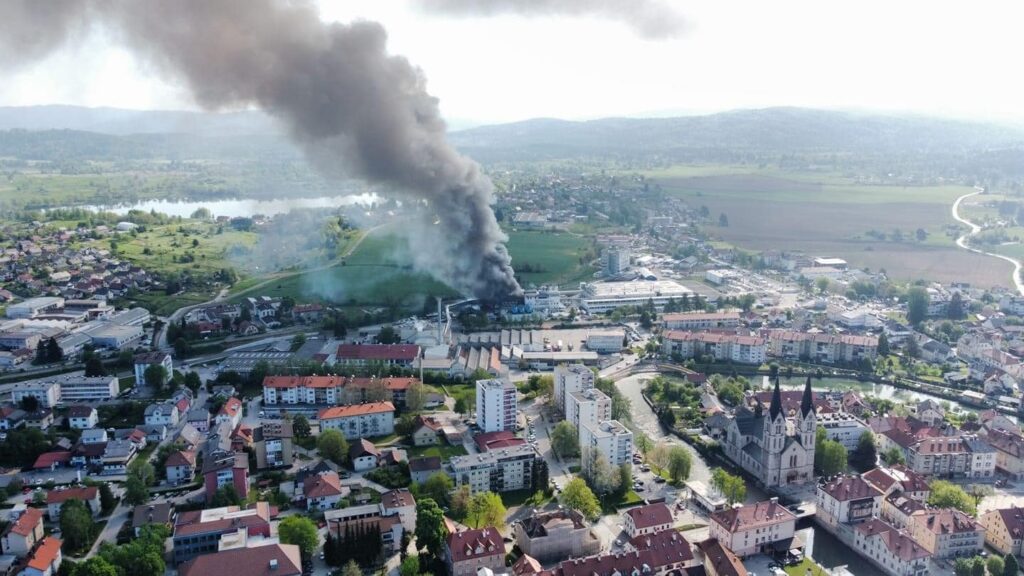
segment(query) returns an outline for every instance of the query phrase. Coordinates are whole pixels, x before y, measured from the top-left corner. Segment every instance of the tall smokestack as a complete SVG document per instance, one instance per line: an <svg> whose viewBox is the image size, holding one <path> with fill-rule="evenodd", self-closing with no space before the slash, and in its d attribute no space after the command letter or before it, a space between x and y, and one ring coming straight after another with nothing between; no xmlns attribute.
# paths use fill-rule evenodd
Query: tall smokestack
<svg viewBox="0 0 1024 576"><path fill-rule="evenodd" d="M437 341L438 345L442 345L444 343L444 339L443 335L444 331L444 327L442 313L442 298L439 296L436 297L437 303Z"/></svg>
<svg viewBox="0 0 1024 576"><path fill-rule="evenodd" d="M426 82L420 70L401 57L387 54L385 30L377 23L361 21L348 25L321 22L312 2L298 0L52 0L8 0L0 13L0 64L20 65L45 56L62 45L67 38L100 26L171 79L188 88L198 105L211 110L257 106L281 121L315 167L327 176L356 176L384 185L429 213L417 226L402 225L415 239L415 265L464 294L492 300L519 293L502 232L492 211L493 185L476 163L459 154L448 144L437 100L426 91Z"/></svg>

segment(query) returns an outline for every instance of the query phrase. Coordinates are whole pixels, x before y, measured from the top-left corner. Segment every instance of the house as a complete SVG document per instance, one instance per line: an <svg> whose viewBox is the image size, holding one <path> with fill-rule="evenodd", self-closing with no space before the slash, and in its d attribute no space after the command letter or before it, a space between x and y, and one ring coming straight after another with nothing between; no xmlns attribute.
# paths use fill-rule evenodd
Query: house
<svg viewBox="0 0 1024 576"><path fill-rule="evenodd" d="M663 531L638 536L630 540L626 545L626 549L636 550L650 567L658 574L664 575L677 571L682 571L699 565L695 558L690 544L674 527Z"/></svg>
<svg viewBox="0 0 1024 576"><path fill-rule="evenodd" d="M214 420L218 425L222 422L226 422L230 423L232 429L237 428L242 418L243 408L242 402L238 398L230 397L224 402Z"/></svg>
<svg viewBox="0 0 1024 576"><path fill-rule="evenodd" d="M9 523L2 537L2 549L4 554L9 554L21 557L27 556L35 546L44 537L43 520L44 512L37 508L29 508L22 504L10 510Z"/></svg>
<svg viewBox="0 0 1024 576"><path fill-rule="evenodd" d="M416 446L437 445L440 441L439 436L444 425L431 417L427 416L417 415L414 421L412 434L413 444Z"/></svg>
<svg viewBox="0 0 1024 576"><path fill-rule="evenodd" d="M914 409L914 413L917 419L932 426L936 425L944 421L945 415L945 410L937 401L930 399L926 399L919 402Z"/></svg>
<svg viewBox="0 0 1024 576"><path fill-rule="evenodd" d="M54 422L53 410L50 408L43 408L41 409L27 413L25 417L25 426L29 428L35 428L46 431Z"/></svg>
<svg viewBox="0 0 1024 576"><path fill-rule="evenodd" d="M534 471L540 470L539 466L546 466L545 462L531 445L519 445L478 454L450 457L449 464L456 487L468 485L472 493L491 491L496 493L523 489L537 490L545 487L533 486L535 479Z"/></svg>
<svg viewBox="0 0 1024 576"><path fill-rule="evenodd" d="M985 529L971 517L956 509L940 509L938 510L929 510L920 516L916 516L910 526L911 536L935 558L945 558L966 556L972 557L983 551L985 540Z"/></svg>
<svg viewBox="0 0 1024 576"><path fill-rule="evenodd" d="M54 470L58 467L65 466L69 464L72 458L72 453L69 451L50 451L42 454L38 457L33 465L33 470Z"/></svg>
<svg viewBox="0 0 1024 576"><path fill-rule="evenodd" d="M394 515L398 515L400 519L404 529L410 533L415 530L416 518L416 504L415 499L410 491L406 488L400 488L391 490L381 495L381 505L385 516Z"/></svg>
<svg viewBox="0 0 1024 576"><path fill-rule="evenodd" d="M196 464L196 453L189 450L180 450L169 455L165 463L165 467L167 483L171 485L190 483L195 476Z"/></svg>
<svg viewBox="0 0 1024 576"><path fill-rule="evenodd" d="M83 405L72 405L68 411L68 416L69 426L74 429L84 430L95 427L98 423L98 412L94 407Z"/></svg>
<svg viewBox="0 0 1024 576"><path fill-rule="evenodd" d="M1003 555L1013 554L1019 557L1024 555L1024 548L1022 544L1024 540L1024 508L1013 506L1010 507L986 511L979 519L980 523L985 530L985 543Z"/></svg>
<svg viewBox="0 0 1024 576"><path fill-rule="evenodd" d="M431 457L420 457L410 459L408 464L412 482L420 484L424 483L428 478L437 473L442 473L442 463L440 457L433 456Z"/></svg>
<svg viewBox="0 0 1024 576"><path fill-rule="evenodd" d="M47 535L43 540L41 544L31 553L24 569L21 574L25 576L56 576L62 562L62 558L61 549L62 541Z"/></svg>
<svg viewBox="0 0 1024 576"><path fill-rule="evenodd" d="M575 558L593 555L600 552L601 542L580 513L569 508L550 511L536 511L531 515L515 522L513 532L516 544L524 553L544 563L566 558Z"/></svg>
<svg viewBox="0 0 1024 576"><path fill-rule="evenodd" d="M376 448L373 443L363 438L361 438L352 444L349 450L349 458L355 472L359 472L376 468L380 457L380 453Z"/></svg>
<svg viewBox="0 0 1024 576"><path fill-rule="evenodd" d="M175 515L172 538L173 548L173 562L179 565L200 555L216 552L224 535L236 535L241 531L248 537L259 538L270 538L272 534L272 522L277 512L266 502L258 502L245 508L234 506L192 511L180 512ZM233 569L227 573L236 573Z"/></svg>
<svg viewBox="0 0 1024 576"><path fill-rule="evenodd" d="M10 430L23 427L25 423L26 414L24 410L11 405L2 405L0 408L0 430Z"/></svg>
<svg viewBox="0 0 1024 576"><path fill-rule="evenodd" d="M793 541L797 516L778 503L777 497L770 500L744 505L713 513L710 518L710 535L742 558L755 554L778 549L779 544Z"/></svg>
<svg viewBox="0 0 1024 576"><path fill-rule="evenodd" d="M102 459L103 470L103 474L110 475L126 474L129 465L139 449L138 445L130 439L117 439L107 442ZM142 447L146 445L143 437Z"/></svg>
<svg viewBox="0 0 1024 576"><path fill-rule="evenodd" d="M701 554L705 571L708 576L747 576L748 572L738 557L728 548L716 539L712 538L697 543L697 547Z"/></svg>
<svg viewBox="0 0 1024 576"><path fill-rule="evenodd" d="M143 527L150 525L162 525L171 528L174 511L173 503L169 502L156 502L149 504L144 504L136 506L133 511L132 518L132 525L134 533L137 537L140 533Z"/></svg>
<svg viewBox="0 0 1024 576"><path fill-rule="evenodd" d="M205 455L203 470L204 484L207 504L212 501L218 490L227 486L231 486L239 497L244 500L249 495L248 458L244 453L237 453L230 451L218 450Z"/></svg>
<svg viewBox="0 0 1024 576"><path fill-rule="evenodd" d="M146 407L144 414L144 420L146 425L155 426L155 425L174 426L178 423L180 415L176 404L168 402L151 404Z"/></svg>
<svg viewBox="0 0 1024 576"><path fill-rule="evenodd" d="M105 444L110 439L106 430L95 428L83 430L80 437L80 442L84 444Z"/></svg>
<svg viewBox="0 0 1024 576"><path fill-rule="evenodd" d="M839 476L818 485L816 493L817 512L820 520L835 528L839 524L854 524L879 516L883 497L883 492L879 489L859 476Z"/></svg>
<svg viewBox="0 0 1024 576"><path fill-rule="evenodd" d="M993 428L987 432L986 441L996 452L996 468L999 472L1016 480L1024 479L1024 438L1020 435Z"/></svg>
<svg viewBox="0 0 1024 576"><path fill-rule="evenodd" d="M350 492L349 488L341 486L339 474L332 472L325 472L319 474L307 476L303 483L303 493L305 497L307 510L327 510L332 508Z"/></svg>
<svg viewBox="0 0 1024 576"><path fill-rule="evenodd" d="M909 531L918 516L922 516L929 510L925 503L911 498L899 492L894 492L884 498L882 502L881 517L894 526L899 529Z"/></svg>
<svg viewBox="0 0 1024 576"><path fill-rule="evenodd" d="M149 367L154 365L163 367L164 371L164 381L160 383L161 387L169 381L173 373L173 367L171 355L165 352L156 351L134 355L134 374L136 387L142 387L146 385L145 372Z"/></svg>
<svg viewBox="0 0 1024 576"><path fill-rule="evenodd" d="M187 424L193 427L197 431L201 433L205 433L209 431L210 415L209 411L202 407L191 409L187 414L186 419Z"/></svg>
<svg viewBox="0 0 1024 576"><path fill-rule="evenodd" d="M274 542L261 545L248 545L243 548L232 548L201 555L181 565L178 570L179 576L205 576L213 574L231 574L239 576L299 576L303 575L300 551L297 545L283 544Z"/></svg>
<svg viewBox="0 0 1024 576"><path fill-rule="evenodd" d="M101 508L98 488L94 486L87 487L71 487L49 491L46 496L47 510L47 516L50 521L55 522L59 520L61 506L66 502L73 499L82 501L86 504L94 518L98 515Z"/></svg>
<svg viewBox="0 0 1024 576"><path fill-rule="evenodd" d="M664 503L655 503L626 510L623 520L623 528L630 539L643 535L661 531L672 527L674 522L672 513Z"/></svg>
<svg viewBox="0 0 1024 576"><path fill-rule="evenodd" d="M873 519L857 525L854 529L854 537L853 548L869 561L890 576L927 576L931 553L914 540L910 535L879 519Z"/></svg>
<svg viewBox="0 0 1024 576"><path fill-rule="evenodd" d="M319 411L318 415L321 431L329 429L339 430L350 440L369 437L390 435L394 433L394 418L395 406L390 402L372 402L364 404L331 407Z"/></svg>
<svg viewBox="0 0 1024 576"><path fill-rule="evenodd" d="M505 572L505 548L503 540L497 529L493 527L487 527L482 529L470 529L449 534L446 539L444 553L448 576L477 576L479 569L488 569L498 573Z"/></svg>

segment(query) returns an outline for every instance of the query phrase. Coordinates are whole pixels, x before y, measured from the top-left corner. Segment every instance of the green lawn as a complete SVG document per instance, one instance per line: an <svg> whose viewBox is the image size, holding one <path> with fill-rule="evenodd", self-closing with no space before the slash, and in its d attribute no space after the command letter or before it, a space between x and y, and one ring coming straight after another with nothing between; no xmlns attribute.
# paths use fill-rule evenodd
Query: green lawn
<svg viewBox="0 0 1024 576"><path fill-rule="evenodd" d="M629 490L617 499L613 497L608 497L602 500L602 509L605 514L616 514L619 509L638 505L643 503L644 498L633 490Z"/></svg>
<svg viewBox="0 0 1024 576"><path fill-rule="evenodd" d="M430 457L434 456L439 457L444 461L454 456L460 456L468 454L463 445L454 445L442 444L441 445L414 447L406 448L408 457Z"/></svg>
<svg viewBox="0 0 1024 576"><path fill-rule="evenodd" d="M509 235L508 247L518 279L523 285L532 284L538 285L552 283L564 286L572 286L591 278L595 270L589 262L594 255L589 238L564 232L513 231Z"/></svg>
<svg viewBox="0 0 1024 576"><path fill-rule="evenodd" d="M826 570L811 559L805 557L800 563L784 567L785 572L790 576L827 576L828 574Z"/></svg>
<svg viewBox="0 0 1024 576"><path fill-rule="evenodd" d="M179 308L209 301L217 294L213 291L207 292L189 292L173 295L168 295L161 291L155 291L147 293L141 293L118 302L128 306L138 306L148 309L151 313L162 316L167 316Z"/></svg>

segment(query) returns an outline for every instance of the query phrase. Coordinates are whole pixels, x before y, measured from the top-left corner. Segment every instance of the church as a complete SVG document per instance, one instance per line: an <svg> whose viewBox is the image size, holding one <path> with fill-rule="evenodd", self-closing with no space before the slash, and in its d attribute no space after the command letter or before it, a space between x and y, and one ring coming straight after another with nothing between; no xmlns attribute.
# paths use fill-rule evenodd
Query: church
<svg viewBox="0 0 1024 576"><path fill-rule="evenodd" d="M812 482L814 478L813 470L817 422L810 377L808 377L798 411L788 415L783 407L778 378L776 380L767 414L759 401L752 410L744 404L724 425L724 436L721 442L724 453L735 463L763 482L766 488L770 488Z"/></svg>

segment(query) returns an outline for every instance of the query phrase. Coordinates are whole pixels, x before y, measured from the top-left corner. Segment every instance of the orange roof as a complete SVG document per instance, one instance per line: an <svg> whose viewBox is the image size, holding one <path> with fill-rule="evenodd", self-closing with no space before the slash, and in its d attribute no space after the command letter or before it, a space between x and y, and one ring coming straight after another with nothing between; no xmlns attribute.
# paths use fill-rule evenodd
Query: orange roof
<svg viewBox="0 0 1024 576"><path fill-rule="evenodd" d="M47 504L60 504L72 499L76 499L84 501L90 501L96 499L99 490L94 486L89 487L74 487L61 490L53 490L47 493Z"/></svg>
<svg viewBox="0 0 1024 576"><path fill-rule="evenodd" d="M42 521L43 515L43 510L36 508L28 508L25 512L21 514L11 527L9 531L22 536L29 536Z"/></svg>
<svg viewBox="0 0 1024 576"><path fill-rule="evenodd" d="M47 452L40 455L35 462L33 466L34 469L38 469L47 468L56 463L69 463L72 455L70 451L56 451L54 452Z"/></svg>
<svg viewBox="0 0 1024 576"><path fill-rule="evenodd" d="M220 413L226 415L233 417L235 415L241 410L242 404L240 400L233 397L228 399L220 409Z"/></svg>
<svg viewBox="0 0 1024 576"><path fill-rule="evenodd" d="M346 378L339 376L308 376L304 377L294 376L269 376L264 378L263 387L280 388L292 388L296 387L317 388L333 388L342 386Z"/></svg>
<svg viewBox="0 0 1024 576"><path fill-rule="evenodd" d="M324 409L319 412L318 419L330 419L350 417L377 413L390 412L394 412L395 408L391 402L373 402L369 403L346 406L338 406Z"/></svg>
<svg viewBox="0 0 1024 576"><path fill-rule="evenodd" d="M43 539L42 543L28 561L27 566L32 568L41 572L46 572L54 562L60 554L60 550L62 541L51 536L48 536Z"/></svg>

